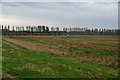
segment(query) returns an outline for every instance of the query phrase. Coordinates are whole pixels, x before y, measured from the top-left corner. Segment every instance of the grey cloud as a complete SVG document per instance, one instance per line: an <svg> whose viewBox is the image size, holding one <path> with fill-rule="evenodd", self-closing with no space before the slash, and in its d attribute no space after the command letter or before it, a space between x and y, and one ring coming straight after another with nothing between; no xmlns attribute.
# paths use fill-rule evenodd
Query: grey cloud
<svg viewBox="0 0 120 80"><path fill-rule="evenodd" d="M86 2L37 2L39 3L33 2L19 2L15 3L3 3L3 14L6 15L16 16L27 17L31 17L39 19L45 19L51 21L55 21L59 23L61 23L61 25L72 26L82 26L80 25L95 27L93 26L99 25L101 25L97 27L99 27L103 26L107 28L112 28L109 26L115 26L113 27L117 28L117 3L113 2L96 2L92 3Z"/></svg>

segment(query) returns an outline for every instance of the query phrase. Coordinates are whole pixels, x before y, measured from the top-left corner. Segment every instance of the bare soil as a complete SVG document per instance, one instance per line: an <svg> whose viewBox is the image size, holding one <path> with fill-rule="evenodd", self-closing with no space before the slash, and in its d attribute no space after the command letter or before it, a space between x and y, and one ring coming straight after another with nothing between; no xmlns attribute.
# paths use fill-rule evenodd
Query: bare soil
<svg viewBox="0 0 120 80"><path fill-rule="evenodd" d="M30 42L18 40L9 38L4 38L4 40L14 43L21 46L22 47L30 50L37 51L45 51L55 53L64 54L68 54L68 53L62 50L61 49L54 46L52 46L41 44Z"/></svg>

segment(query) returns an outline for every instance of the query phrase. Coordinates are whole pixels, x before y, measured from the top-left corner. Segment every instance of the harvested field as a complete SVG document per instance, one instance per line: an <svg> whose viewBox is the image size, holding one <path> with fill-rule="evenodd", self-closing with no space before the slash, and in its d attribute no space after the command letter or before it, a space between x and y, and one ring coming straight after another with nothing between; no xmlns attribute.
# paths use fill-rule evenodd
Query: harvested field
<svg viewBox="0 0 120 80"><path fill-rule="evenodd" d="M73 35L75 36L4 36L3 39L3 51L3 73L4 71L3 76L5 78L117 78L118 74L118 42L118 36L114 36L86 35L81 35L77 36Z"/></svg>

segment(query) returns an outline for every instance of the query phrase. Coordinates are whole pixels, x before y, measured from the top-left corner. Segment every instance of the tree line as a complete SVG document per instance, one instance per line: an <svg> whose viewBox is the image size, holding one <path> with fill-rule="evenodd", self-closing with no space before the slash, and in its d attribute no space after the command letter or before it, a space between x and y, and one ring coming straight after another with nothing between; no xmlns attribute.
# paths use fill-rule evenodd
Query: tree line
<svg viewBox="0 0 120 80"><path fill-rule="evenodd" d="M11 26L7 25L9 26L4 25L0 25L0 29L2 32L3 33L65 33L75 35L119 35L120 29L100 29L94 28L96 29L81 28L77 27L71 28L63 28L61 31L59 27L51 27L51 28L47 26L42 25L34 26L20 26L22 27L16 26Z"/></svg>

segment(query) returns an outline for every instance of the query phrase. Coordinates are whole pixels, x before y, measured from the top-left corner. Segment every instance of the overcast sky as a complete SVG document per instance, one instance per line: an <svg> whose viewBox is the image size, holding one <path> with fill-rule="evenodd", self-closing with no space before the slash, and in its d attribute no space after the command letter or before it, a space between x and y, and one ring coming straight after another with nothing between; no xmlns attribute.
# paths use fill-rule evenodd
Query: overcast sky
<svg viewBox="0 0 120 80"><path fill-rule="evenodd" d="M67 27L80 27L97 28L118 28L118 3L116 2L2 2L2 24L14 26L18 26L35 25L45 25L51 27L62 27L60 28ZM0 6L1 8L1 4Z"/></svg>

